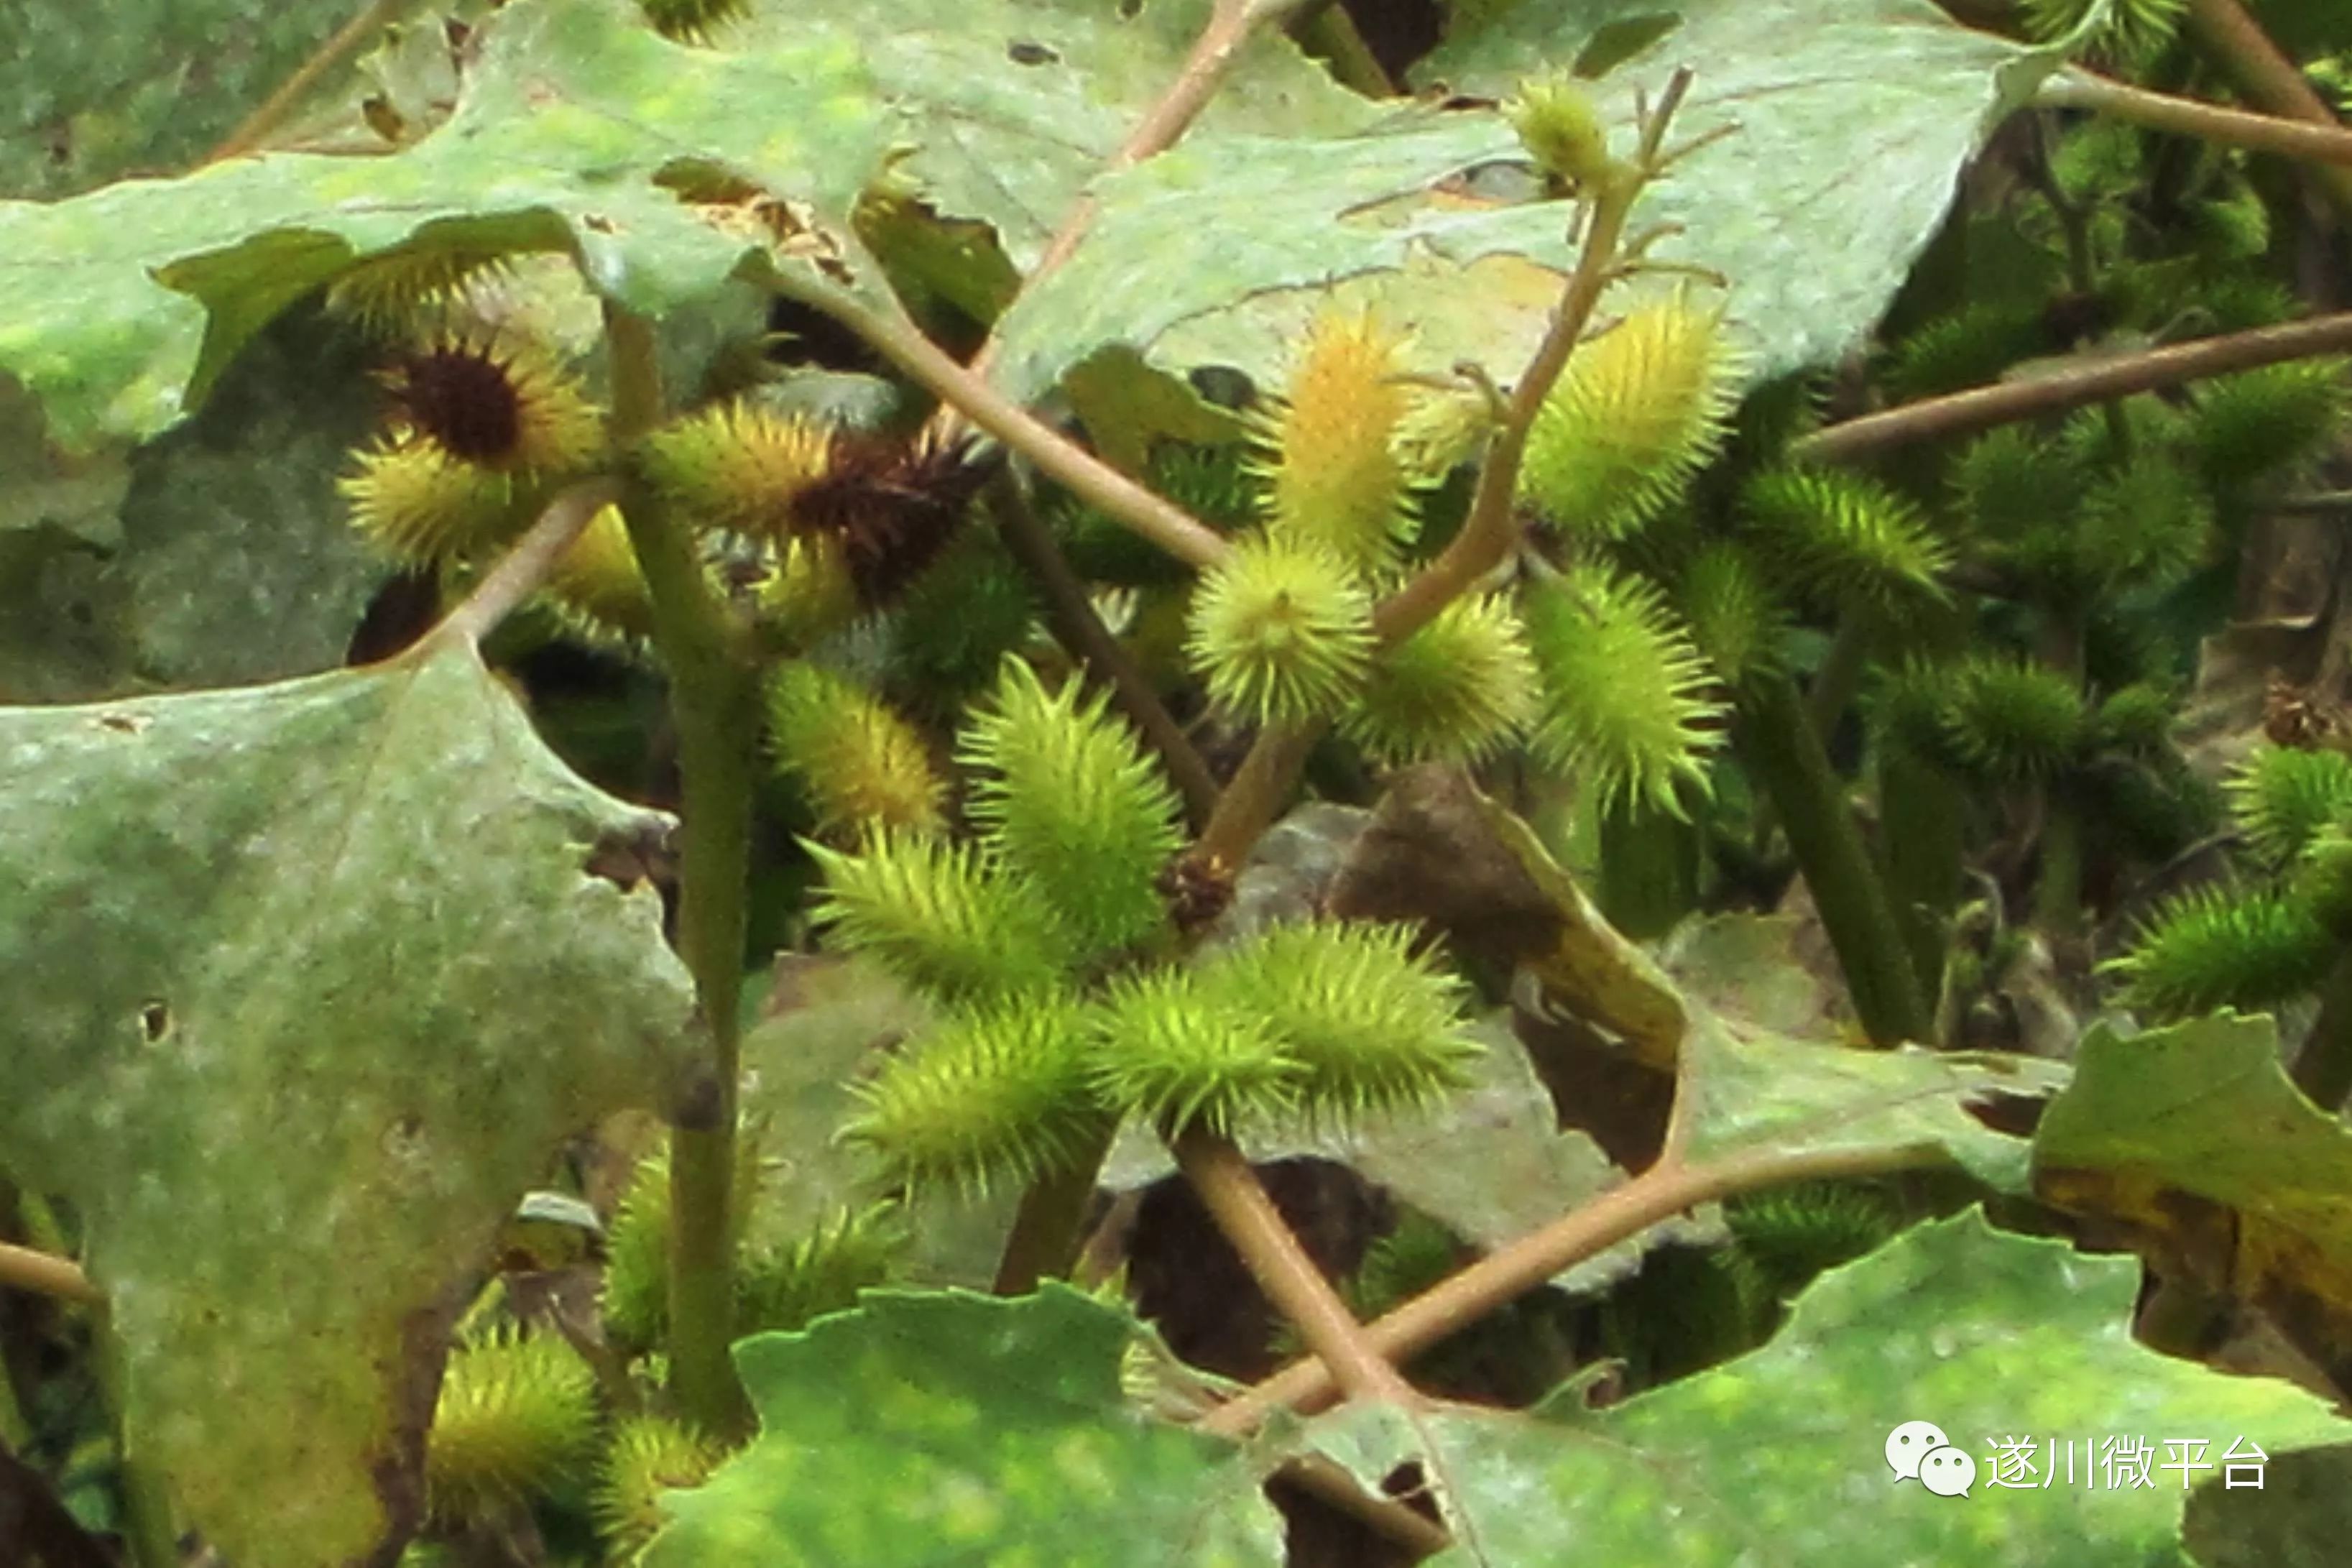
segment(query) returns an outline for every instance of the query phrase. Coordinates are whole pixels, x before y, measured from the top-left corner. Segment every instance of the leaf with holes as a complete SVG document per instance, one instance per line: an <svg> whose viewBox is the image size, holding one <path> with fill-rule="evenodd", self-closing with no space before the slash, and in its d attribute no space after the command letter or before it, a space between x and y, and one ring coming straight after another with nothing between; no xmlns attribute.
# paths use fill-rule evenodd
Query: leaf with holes
<svg viewBox="0 0 2352 1568"><path fill-rule="evenodd" d="M1441 1456L1436 1486L1458 1542L1433 1565L1552 1563L1562 1541L1574 1540L1580 1560L1612 1563L2142 1563L2174 1561L2189 1485L2221 1479L2224 1455L2242 1437L2273 1458L2352 1436L2325 1401L2279 1380L2228 1375L2141 1347L2129 1331L2140 1270L2133 1258L2082 1257L2063 1241L1997 1232L1973 1211L1918 1227L1867 1258L1823 1275L1800 1297L1777 1339L1748 1355L1598 1413L1583 1410L1568 1389L1532 1416L1447 1411L1419 1419ZM1354 1407L1320 1419L1307 1435L1365 1479L1419 1454L1421 1436L1385 1409ZM1926 1422L1974 1465L1967 1495L1938 1495L1890 1468L1894 1428ZM2102 1444L2149 1447L2147 1484L2124 1462L2110 1481ZM2010 1438L2032 1444L2001 1470L1996 1445ZM1957 1476L1964 1468L1948 1456L1936 1473Z"/></svg>
<svg viewBox="0 0 2352 1568"><path fill-rule="evenodd" d="M0 710L0 968L10 1001L0 1016L0 1164L17 1184L68 1201L123 1348L129 1440L169 1475L188 1520L248 1568L307 1568L359 1559L415 1512L421 1433L436 1385L433 1355L516 1199L541 1179L562 1138L625 1106L665 1104L682 1066L690 988L661 937L658 899L617 871L665 823L588 787L541 744L523 712L467 647L431 643L391 664L265 687L79 707Z"/></svg>

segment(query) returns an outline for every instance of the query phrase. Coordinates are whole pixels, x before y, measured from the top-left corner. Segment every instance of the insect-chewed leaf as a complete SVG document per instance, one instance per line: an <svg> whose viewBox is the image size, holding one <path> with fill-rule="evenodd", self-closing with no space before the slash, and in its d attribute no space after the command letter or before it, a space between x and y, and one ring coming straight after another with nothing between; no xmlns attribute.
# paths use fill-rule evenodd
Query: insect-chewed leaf
<svg viewBox="0 0 2352 1568"><path fill-rule="evenodd" d="M1474 761L1490 753L1532 716L1535 700L1535 669L1516 610L1506 595L1491 595L1457 599L1412 636L1378 655L1355 704L1341 720L1341 731L1381 762L1394 763L1427 759Z"/></svg>
<svg viewBox="0 0 2352 1568"><path fill-rule="evenodd" d="M1343 1125L1361 1117L1428 1105L1467 1081L1468 1064L1484 1048L1464 1028L1459 1013L1460 985L1413 951L1411 927L1364 922L1314 921L1276 924L1254 942L1223 954L1202 977L1202 987L1237 1011L1261 1017L1299 1069L1300 1108L1311 1116Z"/></svg>
<svg viewBox="0 0 2352 1568"><path fill-rule="evenodd" d="M778 668L768 683L768 710L777 764L806 787L821 832L835 834L866 826L928 830L940 826L943 784L932 769L923 737L877 697L840 675L803 660Z"/></svg>
<svg viewBox="0 0 2352 1568"><path fill-rule="evenodd" d="M1226 1135L1244 1123L1287 1114L1296 1110L1300 1067L1261 1018L1203 987L1186 971L1168 969L1116 984L1101 1008L1095 1075L1099 1094L1120 1114L1138 1116L1171 1136L1191 1127Z"/></svg>
<svg viewBox="0 0 2352 1568"><path fill-rule="evenodd" d="M1703 759L1722 744L1724 708L1703 658L1654 584L1586 564L1529 587L1522 608L1543 688L1543 711L1533 739L1536 749L1555 764L1580 773L1601 801L1645 804L1680 816L1677 780L1704 784Z"/></svg>
<svg viewBox="0 0 2352 1568"><path fill-rule="evenodd" d="M1370 598L1350 567L1337 555L1317 545L1263 535L1238 544L1227 560L1209 573L1194 591L1187 649L1206 678L1211 698L1233 714L1260 722L1298 721L1323 716L1339 709L1360 685L1372 648Z"/></svg>
<svg viewBox="0 0 2352 1568"><path fill-rule="evenodd" d="M2121 980L2124 1003L2167 1017L2186 1017L2224 1006L2267 1009L2319 984L2333 961L2336 943L2315 913L2300 900L2271 889L2241 893L2209 887L2179 897L2163 907L2139 931L2129 952L2102 967Z"/></svg>
<svg viewBox="0 0 2352 1568"><path fill-rule="evenodd" d="M1723 340L1720 312L1696 306L1679 293L1630 312L1612 331L1579 346L1530 426L1519 483L1519 491L1562 528L1593 541L1618 539L1639 528L1666 506L1722 443L1733 401L1738 370Z"/></svg>
<svg viewBox="0 0 2352 1568"><path fill-rule="evenodd" d="M436 1519L484 1522L515 1504L544 1493L572 1477L593 1449L598 1422L593 1376L576 1352L559 1338L510 1331L453 1352L446 1370L426 1447L425 1473L430 1510Z"/></svg>
<svg viewBox="0 0 2352 1568"><path fill-rule="evenodd" d="M992 702L965 728L958 760L980 772L968 808L1003 862L1030 876L1090 954L1124 946L1158 927L1165 913L1154 882L1181 842L1175 795L1126 723L1108 711L1108 692L1085 696L1075 679L1050 694L1026 661L1007 657Z"/></svg>
<svg viewBox="0 0 2352 1568"><path fill-rule="evenodd" d="M1282 401L1259 431L1269 451L1261 469L1267 482L1267 528L1274 535L1321 546L1351 564L1369 567L1390 562L1412 528L1404 473L1391 444L1412 403L1399 377L1404 340L1383 331L1370 316L1350 317L1327 311L1314 321L1292 366Z"/></svg>
<svg viewBox="0 0 2352 1568"><path fill-rule="evenodd" d="M968 1194L986 1191L1000 1182L1020 1184L1067 1165L1101 1136L1108 1113L1097 1095L1093 1021L1079 1004L1061 994L1041 992L955 1013L924 1034L871 1080L855 1088L862 1107L844 1129L843 1137L874 1150L895 1177L913 1184L943 1184Z"/></svg>
<svg viewBox="0 0 2352 1568"><path fill-rule="evenodd" d="M650 1540L665 1521L658 1500L662 1491L697 1487L717 1468L724 1454L719 1446L676 1420L654 1413L624 1416L614 1426L592 1503L600 1533L614 1562L626 1562Z"/></svg>
<svg viewBox="0 0 2352 1568"><path fill-rule="evenodd" d="M646 479L690 518L703 525L772 537L791 526L794 501L827 471L834 447L833 431L813 421L740 404L727 404L700 412L654 433L646 440L640 458Z"/></svg>
<svg viewBox="0 0 2352 1568"><path fill-rule="evenodd" d="M1058 978L1069 961L1069 942L1034 886L967 846L906 831L881 830L868 836L859 854L843 854L814 844L807 846L825 874L825 893L815 912L848 948L869 953L901 978L948 1000L990 996L1046 987Z"/></svg>
<svg viewBox="0 0 2352 1568"><path fill-rule="evenodd" d="M2254 853L2272 867L2281 867L2298 855L2327 825L2352 821L2352 759L2336 751L2270 746L2262 749L2225 781L2232 817Z"/></svg>
<svg viewBox="0 0 2352 1568"><path fill-rule="evenodd" d="M1761 542L1760 559L1771 563L1795 588L1831 605L1860 604L1888 607L1922 597L1941 598L1937 576L1949 563L1949 552L1916 508L1888 487L1866 476L1840 469L1786 468L1758 474L1747 486L1742 498L1744 519Z"/></svg>

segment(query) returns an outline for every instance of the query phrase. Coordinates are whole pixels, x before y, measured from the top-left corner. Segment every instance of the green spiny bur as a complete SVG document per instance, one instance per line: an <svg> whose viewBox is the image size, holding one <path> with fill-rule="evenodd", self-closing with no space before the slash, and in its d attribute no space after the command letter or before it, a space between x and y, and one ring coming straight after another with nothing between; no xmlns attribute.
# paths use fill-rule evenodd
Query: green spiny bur
<svg viewBox="0 0 2352 1568"><path fill-rule="evenodd" d="M988 996L1050 985L1071 963L1071 942L1034 886L983 856L976 847L901 831L870 834L858 855L843 854L812 843L807 847L825 875L825 893L814 911L817 921L832 925L844 946L869 953L901 978L945 999Z"/></svg>

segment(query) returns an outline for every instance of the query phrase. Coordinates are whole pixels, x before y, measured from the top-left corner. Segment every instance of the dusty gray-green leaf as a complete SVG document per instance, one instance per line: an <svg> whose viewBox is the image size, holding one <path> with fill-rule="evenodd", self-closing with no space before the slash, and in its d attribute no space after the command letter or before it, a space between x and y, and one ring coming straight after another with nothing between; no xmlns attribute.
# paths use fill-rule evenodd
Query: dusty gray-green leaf
<svg viewBox="0 0 2352 1568"><path fill-rule="evenodd" d="M1422 1434L1437 1446L1439 1497L1458 1541L1435 1564L1552 1563L1569 1540L1581 1561L1632 1563L2069 1563L2135 1568L2171 1558L2190 1485L2222 1479L2225 1453L2242 1437L2271 1458L2352 1436L2326 1402L2279 1380L2233 1376L2145 1349L2129 1331L2141 1272L2135 1258L2081 1256L2067 1242L1996 1232L1974 1211L1916 1229L1866 1258L1824 1274L1800 1297L1780 1335L1760 1350L1601 1412L1585 1412L1566 1390L1536 1415L1440 1412L1421 1416L1418 1431L1380 1407L1346 1409L1308 1427L1308 1440L1333 1430L1328 1451L1362 1476L1414 1453ZM1973 1461L1977 1480L1966 1496L1931 1494L1918 1479L1897 1479L1886 1455L1894 1427L1926 1421ZM2102 1443L2148 1444L2151 1484L2108 1485ZM2001 1442L2033 1443L1999 1468Z"/></svg>
<svg viewBox="0 0 2352 1568"><path fill-rule="evenodd" d="M68 452L163 430L206 394L230 358L264 323L359 259L408 242L572 253L599 295L655 317L719 290L748 256L767 253L807 218L845 233L849 205L881 162L891 126L855 37L814 25L773 46L744 52L686 49L654 34L630 0L516 0L482 28L482 52L450 121L404 152L369 159L280 153L228 161L173 182L128 182L55 205L0 204L0 364L45 403L52 444ZM805 219L755 201L709 202L719 173L772 198L804 204Z"/></svg>
<svg viewBox="0 0 2352 1568"><path fill-rule="evenodd" d="M1642 200L1634 226L1684 225L1652 255L1720 271L1731 283L1729 315L1758 378L1835 358L1874 325L1950 203L1957 175L1994 121L2022 100L2057 56L1961 28L1926 0L1877 0L1831 7L1793 0L1697 0L1670 11L1643 0L1480 6L1423 70L1455 92L1502 99L1526 76L1571 61L1609 29L1636 16L1671 15L1679 23L1593 84L1597 104L1626 146L1635 89L1655 98L1677 65L1696 72L1673 144L1736 122L1738 132L1694 153ZM1328 300L1371 308L1414 334L1415 368L1439 373L1468 358L1507 384L1523 369L1572 262L1565 205L1497 189L1486 172L1525 161L1513 132L1498 110L1416 109L1346 135L1191 142L1098 184L1102 213L1069 262L1007 312L1001 375L1026 395L1107 342L1132 344L1166 369L1229 364L1269 384L1305 322Z"/></svg>
<svg viewBox="0 0 2352 1568"><path fill-rule="evenodd" d="M544 748L513 699L464 646L436 645L382 666L265 687L0 713L0 978L10 1002L0 1016L0 1163L17 1184L68 1201L123 1348L129 1438L170 1478L188 1521L249 1568L303 1568L359 1559L415 1505L416 1436L432 1402L434 1352L503 1219L568 1135L625 1106L666 1103L679 1071L691 997L646 886L625 890L587 869L601 847L661 833L663 822L587 786Z"/></svg>

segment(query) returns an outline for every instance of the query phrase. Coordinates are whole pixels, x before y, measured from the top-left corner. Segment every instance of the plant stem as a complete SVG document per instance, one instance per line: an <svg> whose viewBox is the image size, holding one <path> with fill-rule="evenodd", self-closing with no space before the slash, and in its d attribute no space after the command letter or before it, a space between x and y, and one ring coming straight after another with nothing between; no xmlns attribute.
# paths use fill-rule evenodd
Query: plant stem
<svg viewBox="0 0 2352 1568"><path fill-rule="evenodd" d="M1633 941L1651 941L1664 935L1698 905L1701 851L1700 832L1692 821L1644 802L1620 801L1603 808L1599 824L1600 855L1599 902L1609 923Z"/></svg>
<svg viewBox="0 0 2352 1568"><path fill-rule="evenodd" d="M1178 1135L1171 1146L1179 1165L1219 1227L1267 1297L1293 1325L1340 1388L1350 1397L1411 1405L1417 1398L1398 1370L1369 1345L1364 1332L1283 1220L1243 1154L1229 1139L1195 1130Z"/></svg>
<svg viewBox="0 0 2352 1568"><path fill-rule="evenodd" d="M410 0L371 0L321 45L307 60L205 158L207 165L250 152L280 124L326 73L346 59L375 33L396 19Z"/></svg>
<svg viewBox="0 0 2352 1568"><path fill-rule="evenodd" d="M1734 740L1741 761L1770 796L1847 982L1857 1015L1872 1040L1882 1047L1932 1038L1932 1019L1884 883L1861 838L1843 788L1794 683L1785 675L1772 673L1752 681L1740 693Z"/></svg>
<svg viewBox="0 0 2352 1568"><path fill-rule="evenodd" d="M685 1416L722 1437L747 1431L750 1412L729 1355L734 1320L732 1219L739 1063L739 994L742 976L754 753L760 730L755 672L742 635L708 580L692 538L646 485L632 477L624 486L623 515L647 587L678 741L683 842L680 862L677 945L696 985L698 1016L711 1045L704 1072L673 1113L669 1299L671 1391ZM656 345L648 321L608 304L606 321L613 386L613 445L625 455L662 414Z"/></svg>
<svg viewBox="0 0 2352 1568"><path fill-rule="evenodd" d="M2322 1110L2332 1115L2338 1113L2352 1088L2352 945L2346 946L2322 987L2318 1012L2290 1073L2295 1084Z"/></svg>
<svg viewBox="0 0 2352 1568"><path fill-rule="evenodd" d="M1044 599L1047 621L1058 641L1073 655L1088 682L1110 689L1115 700L1160 757L1184 804L1189 826L1197 833L1206 825L1216 805L1219 790L1214 776L1124 646L1103 626L1082 583L1020 487L1006 477L993 486L991 500L1005 545L1032 578Z"/></svg>
<svg viewBox="0 0 2352 1568"><path fill-rule="evenodd" d="M123 1537L132 1568L179 1568L181 1559L167 1479L133 1439L127 1411L127 1371L123 1349L110 1315L101 1306L93 1327L96 1372L112 1421L124 1514Z"/></svg>
<svg viewBox="0 0 2352 1568"><path fill-rule="evenodd" d="M1850 461L1903 445L1966 434L2232 372L2352 349L2352 312L2342 312L2119 356L2081 356L2078 367L1927 399L1829 426L1790 444L1790 457L1818 461Z"/></svg>
<svg viewBox="0 0 2352 1568"><path fill-rule="evenodd" d="M101 1304L105 1297L77 1263L68 1258L10 1243L0 1242L0 1285L66 1300L85 1304Z"/></svg>
<svg viewBox="0 0 2352 1568"><path fill-rule="evenodd" d="M1924 1001L1931 1002L1941 994L1948 919L1959 898L1968 801L1947 773L1897 742L1882 745L1877 759L1881 851L1890 902L1911 957Z"/></svg>
<svg viewBox="0 0 2352 1568"><path fill-rule="evenodd" d="M1212 14L1176 79L1098 172L1105 174L1132 167L1174 145L1212 100L1253 29L1278 20L1297 6L1301 0L1216 0ZM1100 207L1090 192L1078 197L1022 284L1025 291L1063 265L1092 226ZM993 332L971 361L973 373L985 377L1001 346ZM952 413L943 409L934 426L942 436L952 431Z"/></svg>
<svg viewBox="0 0 2352 1568"><path fill-rule="evenodd" d="M1696 1205L1760 1188L1807 1180L1874 1174L1928 1163L1934 1158L1916 1149L1845 1150L1795 1152L1757 1152L1690 1166L1670 1152L1639 1176L1471 1265L1361 1330L1370 1352L1385 1358L1408 1359L1549 1281L1558 1273ZM1236 1438L1253 1431L1276 1410L1286 1407L1305 1415L1328 1406L1339 1386L1319 1358L1295 1363L1206 1415L1199 1429Z"/></svg>
<svg viewBox="0 0 2352 1568"><path fill-rule="evenodd" d="M1064 1277L1071 1271L1085 1238L1084 1221L1103 1163L1118 1131L1117 1120L1107 1121L1068 1166L1037 1178L1025 1191L1006 1239L992 1289L999 1296L1027 1295L1045 1279Z"/></svg>
<svg viewBox="0 0 2352 1568"><path fill-rule="evenodd" d="M476 645L544 581L600 510L620 499L620 486L607 477L572 485L557 494L543 512L464 600L418 646L455 639Z"/></svg>
<svg viewBox="0 0 2352 1568"><path fill-rule="evenodd" d="M1184 562L1203 568L1223 561L1229 548L1221 534L1073 443L932 343L903 313L885 313L841 292L786 275L774 280L779 290L838 320L913 379L1078 497Z"/></svg>
<svg viewBox="0 0 2352 1568"><path fill-rule="evenodd" d="M2137 88L2074 67L2044 86L2033 100L2040 107L2093 110L2149 128L2329 165L2352 165L2352 130L2236 110Z"/></svg>
<svg viewBox="0 0 2352 1568"><path fill-rule="evenodd" d="M1453 1538L1439 1525L1402 1503L1369 1493L1345 1468L1322 1454L1310 1452L1285 1463L1274 1475L1374 1530L1417 1558L1434 1556L1453 1544Z"/></svg>
<svg viewBox="0 0 2352 1568"><path fill-rule="evenodd" d="M2299 69L2237 0L2190 0L2182 28L2202 52L2214 61L2247 102L2273 116L2325 126L2337 125L2337 118ZM2312 173L2341 216L2352 221L2352 170L2325 164Z"/></svg>
<svg viewBox="0 0 2352 1568"><path fill-rule="evenodd" d="M1396 96L1397 89L1340 0L1321 0L1295 18L1289 30L1307 54L1324 63L1339 83L1373 100Z"/></svg>

